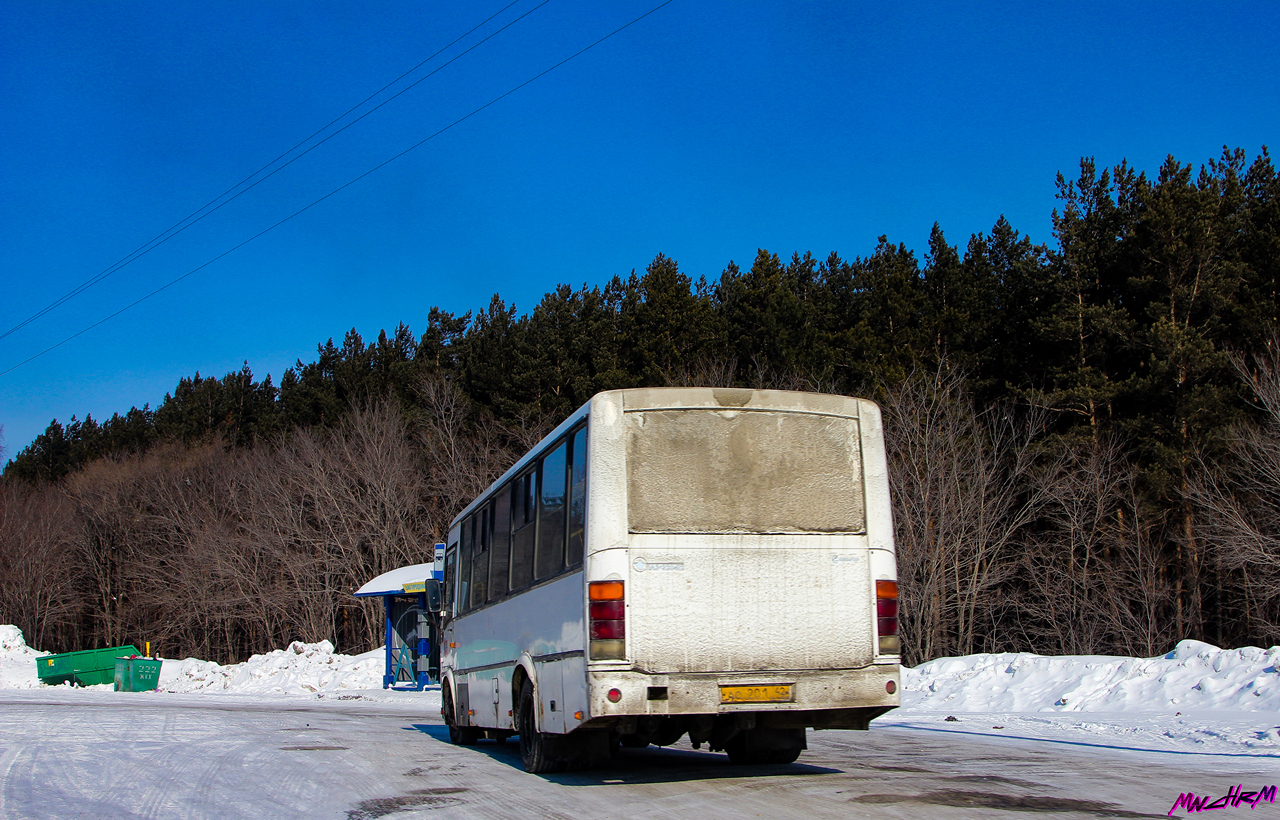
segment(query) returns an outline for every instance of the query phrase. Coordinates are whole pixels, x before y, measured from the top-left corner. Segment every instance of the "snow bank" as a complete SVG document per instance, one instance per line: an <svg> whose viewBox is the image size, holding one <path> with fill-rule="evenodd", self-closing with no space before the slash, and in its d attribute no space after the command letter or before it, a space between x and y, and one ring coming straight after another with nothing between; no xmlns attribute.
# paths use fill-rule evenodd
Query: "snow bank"
<svg viewBox="0 0 1280 820"><path fill-rule="evenodd" d="M877 719L875 725L938 732L960 732L1128 749L1280 757L1280 670L1280 647L1225 650L1195 641L1183 641L1168 655L1147 659L1101 656L1056 657L1022 653L988 654L939 659L902 671L903 707ZM384 649L355 656L339 655L328 641L316 643L301 642L227 666L195 659L164 660L156 698L171 693L226 695L266 701L292 697L325 700L359 700L438 710L440 693L382 691ZM39 689L35 660L46 654L29 648L16 626L0 626L0 689ZM110 684L89 688L111 690Z"/></svg>
<svg viewBox="0 0 1280 820"><path fill-rule="evenodd" d="M245 662L224 666L211 662L189 658L181 661L165 660L162 666L158 690L177 693L208 692L302 695L356 690L381 689L386 654L382 648L360 655L348 656L335 653L333 645L327 641L316 643L294 642L286 649L253 656Z"/></svg>
<svg viewBox="0 0 1280 820"><path fill-rule="evenodd" d="M223 666L216 663L190 658L183 660L163 659L158 691L179 693L208 692L254 694L308 695L358 690L381 690L385 654L382 648L357 656L338 655L329 641L315 643L293 642L288 648L254 656L242 663ZM11 625L0 625L0 689L33 689L41 686L36 671L36 659L49 654L28 648L21 630ZM103 684L89 689L112 689L112 684Z"/></svg>
<svg viewBox="0 0 1280 820"><path fill-rule="evenodd" d="M1043 656L1027 653L986 654L934 660L903 672L903 706L912 710L991 713L1024 712L1167 712L1210 709L1237 711L1280 711L1280 647L1225 650L1198 641L1184 640L1171 652L1161 657L1143 659L1106 656Z"/></svg>
<svg viewBox="0 0 1280 820"><path fill-rule="evenodd" d="M36 671L36 659L50 653L36 651L27 646L22 631L14 625L0 625L0 689L31 689L41 686Z"/></svg>
<svg viewBox="0 0 1280 820"><path fill-rule="evenodd" d="M1280 730L1275 713L1280 710L1280 647L1225 650L1198 641L1184 640L1165 656L1144 659L1107 656L1043 656L1027 653L984 654L936 660L902 670L903 706L876 720L875 725L948 733L954 732L1123 749L1234 756L1280 757Z"/></svg>
<svg viewBox="0 0 1280 820"><path fill-rule="evenodd" d="M1225 650L1187 639L1165 656L1145 659L1105 656L1043 656L1027 653L984 654L935 660L903 671L903 712L999 713L1164 712L1211 710L1280 712L1280 647ZM182 693L203 692L300 695L381 689L385 655L382 648L357 656L338 655L329 641L314 643L293 642L288 648L250 657L246 662L226 666L193 658L163 661L159 690ZM0 624L0 689L38 688L35 660L45 654L27 646L20 628Z"/></svg>

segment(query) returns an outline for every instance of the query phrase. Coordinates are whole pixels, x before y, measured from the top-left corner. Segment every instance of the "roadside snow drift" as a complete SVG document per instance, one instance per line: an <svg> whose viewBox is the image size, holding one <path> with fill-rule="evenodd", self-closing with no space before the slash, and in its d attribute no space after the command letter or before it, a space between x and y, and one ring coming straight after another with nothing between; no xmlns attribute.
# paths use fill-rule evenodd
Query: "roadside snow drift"
<svg viewBox="0 0 1280 820"><path fill-rule="evenodd" d="M1280 646L1265 650L1251 646L1227 651L1199 641L1184 640L1165 656L1145 659L1104 656L1043 656L1027 653L1001 653L937 659L903 671L904 705L915 710L965 712L1159 712L1213 709L1280 712Z"/></svg>
<svg viewBox="0 0 1280 820"><path fill-rule="evenodd" d="M381 690L385 653L380 649L356 656L337 654L329 641L315 643L294 642L286 649L253 656L245 662L223 666L216 663L190 658L183 660L164 659L157 691L179 693L208 692L247 694L306 695L354 690ZM12 625L0 625L0 689L29 689L41 687L36 671L35 659L50 654L27 647L21 630ZM111 683L84 689L113 689Z"/></svg>
<svg viewBox="0 0 1280 820"><path fill-rule="evenodd" d="M873 726L1029 739L1075 745L1177 753L1280 758L1280 732L1276 712L1280 710L1280 647L1225 650L1197 641L1184 640L1165 656L1144 659L1106 656L1043 656L1027 653L1001 653L937 659L903 671L903 707L877 719Z"/></svg>
<svg viewBox="0 0 1280 820"><path fill-rule="evenodd" d="M189 658L181 661L165 660L162 665L158 689L178 693L203 692L304 695L308 694L381 688L384 669L384 651L380 649L356 656L337 655L330 641L315 643L294 642L286 649L253 656L246 662L224 666L211 662Z"/></svg>
<svg viewBox="0 0 1280 820"><path fill-rule="evenodd" d="M1198 641L1184 640L1165 656L1144 659L1107 656L1042 656L1029 653L982 654L934 660L903 671L903 710L915 712L1025 713L1030 712L1163 712L1211 709L1280 712L1280 647L1225 650ZM356 656L339 655L327 640L316 643L295 642L285 649L254 656L242 663L226 665L191 658L163 661L159 690L180 693L204 692L296 695L381 688L385 654L382 648ZM0 625L0 689L37 688L35 659L48 654L29 648L17 626Z"/></svg>
<svg viewBox="0 0 1280 820"><path fill-rule="evenodd" d="M0 625L0 689L32 689L42 685L37 677L36 659L49 653L41 652L28 648L21 629L11 625Z"/></svg>
<svg viewBox="0 0 1280 820"><path fill-rule="evenodd" d="M902 671L903 706L875 720L875 728L986 735L1093 746L1167 752L1280 758L1280 671L1280 647L1225 650L1188 639L1164 656L1143 659L1103 656L1053 657L1022 653L987 654L939 659ZM399 692L382 690L383 649L355 656L339 655L328 641L298 643L228 666L195 659L164 660L157 692L127 696L164 698L174 694L219 695L273 703L294 698L396 702L430 710L439 708L440 691ZM45 654L29 648L16 626L0 626L0 689L40 689L35 660ZM110 684L85 689L111 691Z"/></svg>

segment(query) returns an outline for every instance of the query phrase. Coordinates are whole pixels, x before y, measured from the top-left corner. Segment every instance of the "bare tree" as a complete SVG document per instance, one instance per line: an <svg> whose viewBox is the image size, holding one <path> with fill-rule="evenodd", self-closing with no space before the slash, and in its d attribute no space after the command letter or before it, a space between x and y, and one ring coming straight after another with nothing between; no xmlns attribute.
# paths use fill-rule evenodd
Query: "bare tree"
<svg viewBox="0 0 1280 820"><path fill-rule="evenodd" d="M70 534L77 558L90 579L90 587L84 591L93 603L88 609L94 628L93 641L98 645L119 645L126 639L124 615L129 604L129 593L125 581L125 567L134 557L132 553L143 548L137 533L140 512L135 502L138 467L137 458L99 458L67 477L62 489L74 505L75 523Z"/></svg>
<svg viewBox="0 0 1280 820"><path fill-rule="evenodd" d="M1022 550L1022 572L1015 597L1020 632L1036 651L1059 654L1092 654L1111 653L1153 655L1177 639L1168 613L1175 595L1162 570L1158 521L1149 521L1136 486L1137 473L1115 441L1102 436L1084 441L1058 441L1055 454L1031 479L1044 501L1038 525L1028 536Z"/></svg>
<svg viewBox="0 0 1280 820"><path fill-rule="evenodd" d="M381 639L381 623L367 604L351 598L349 594L372 577L399 566L432 560L434 539L424 526L423 502L425 480L406 418L393 403L385 401L376 405L356 409L333 441L333 448L345 478L345 501L353 527L357 531L356 562L346 580L347 594L338 610L340 618L359 621L366 642L376 645Z"/></svg>
<svg viewBox="0 0 1280 820"><path fill-rule="evenodd" d="M251 468L248 454L211 444L192 446L172 443L149 452L138 505L144 516L143 537L147 545L146 562L130 566L132 614L149 639L170 651L193 653L226 662L275 643L280 612L288 608L290 597L269 589L273 563L244 535L243 518L252 508L245 478Z"/></svg>
<svg viewBox="0 0 1280 820"><path fill-rule="evenodd" d="M148 640L170 654L189 653L226 662L296 640L332 640L339 648L370 649L382 640L381 614L376 603L355 600L351 594L368 579L400 565L429 561L452 516L545 434L551 425L539 416L503 426L475 408L453 384L438 378L421 385L426 412L415 426L391 400L356 407L336 430L297 430L273 443L231 451L215 443L160 443L143 455L96 460L53 489L0 485L0 616L18 623L35 641L63 642L62 649Z"/></svg>
<svg viewBox="0 0 1280 820"><path fill-rule="evenodd" d="M268 452L261 447L244 473L242 526L235 555L240 567L268 574L262 581L265 594L275 594L288 605L267 613L277 640L331 640L337 645L375 646L381 638L380 621L375 606L352 599L352 593L365 581L397 566L430 560L433 540L424 511L426 481L408 424L396 405L387 401L356 408L335 431L299 430Z"/></svg>
<svg viewBox="0 0 1280 820"><path fill-rule="evenodd" d="M429 530L435 538L444 538L451 518L554 427L550 420L540 417L522 419L515 427L503 427L486 413L477 410L455 384L437 373L420 380L417 390L422 413L418 434L427 481L425 491L428 498L426 513Z"/></svg>
<svg viewBox="0 0 1280 820"><path fill-rule="evenodd" d="M61 649L74 643L76 618L82 601L79 579L68 536L71 520L70 504L62 494L47 486L31 486L0 483L0 622L18 625L32 647Z"/></svg>
<svg viewBox="0 0 1280 820"><path fill-rule="evenodd" d="M1039 462L1035 439L1043 428L1044 415L1033 409L1015 412L1008 407L977 411L964 389L964 377L943 365L930 373L916 370L902 384L885 389L882 401L894 508L905 652L909 663L997 647L997 624L1009 603L1000 588L1015 572L1017 546L1045 503L1044 493L1028 480Z"/></svg>
<svg viewBox="0 0 1280 820"><path fill-rule="evenodd" d="M683 387L733 387L737 368L736 356L722 359L703 358L691 363L682 363L663 371L662 375L666 386Z"/></svg>
<svg viewBox="0 0 1280 820"><path fill-rule="evenodd" d="M1264 349L1249 356L1235 355L1232 362L1256 401L1263 420L1234 427L1229 441L1230 457L1217 464L1202 457L1196 480L1191 483L1190 494L1214 561L1239 584L1241 603L1237 614L1242 623L1241 634L1262 637L1267 641L1280 641L1280 337L1273 337Z"/></svg>

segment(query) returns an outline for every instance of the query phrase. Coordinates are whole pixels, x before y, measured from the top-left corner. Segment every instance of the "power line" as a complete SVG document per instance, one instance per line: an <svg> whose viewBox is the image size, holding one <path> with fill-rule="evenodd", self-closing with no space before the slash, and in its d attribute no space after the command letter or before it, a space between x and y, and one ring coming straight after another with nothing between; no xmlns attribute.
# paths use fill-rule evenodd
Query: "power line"
<svg viewBox="0 0 1280 820"><path fill-rule="evenodd" d="M299 154L220 203L218 202L314 138L513 6L521 0L513 0L509 4L467 31L290 148L110 266L0 335L3 339L43 316L223 207L339 134L373 113L541 7L551 0L546 0L508 23L437 68Z"/></svg>
<svg viewBox="0 0 1280 820"><path fill-rule="evenodd" d="M38 353L0 372L1 377L69 342L158 294L296 217L419 147L551 72L659 10L675 0L666 0L653 8L530 78L415 143L356 177L193 269L181 275L111 314Z"/></svg>

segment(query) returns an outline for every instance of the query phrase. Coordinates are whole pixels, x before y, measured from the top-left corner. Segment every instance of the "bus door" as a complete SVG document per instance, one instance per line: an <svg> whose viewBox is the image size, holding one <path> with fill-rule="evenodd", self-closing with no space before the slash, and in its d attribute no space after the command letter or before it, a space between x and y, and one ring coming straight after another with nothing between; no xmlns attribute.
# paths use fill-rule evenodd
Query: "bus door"
<svg viewBox="0 0 1280 820"><path fill-rule="evenodd" d="M442 614L440 621L440 657L442 671L446 662L449 667L455 667L454 642L454 609L457 596L457 541L449 545L445 553L444 566Z"/></svg>

